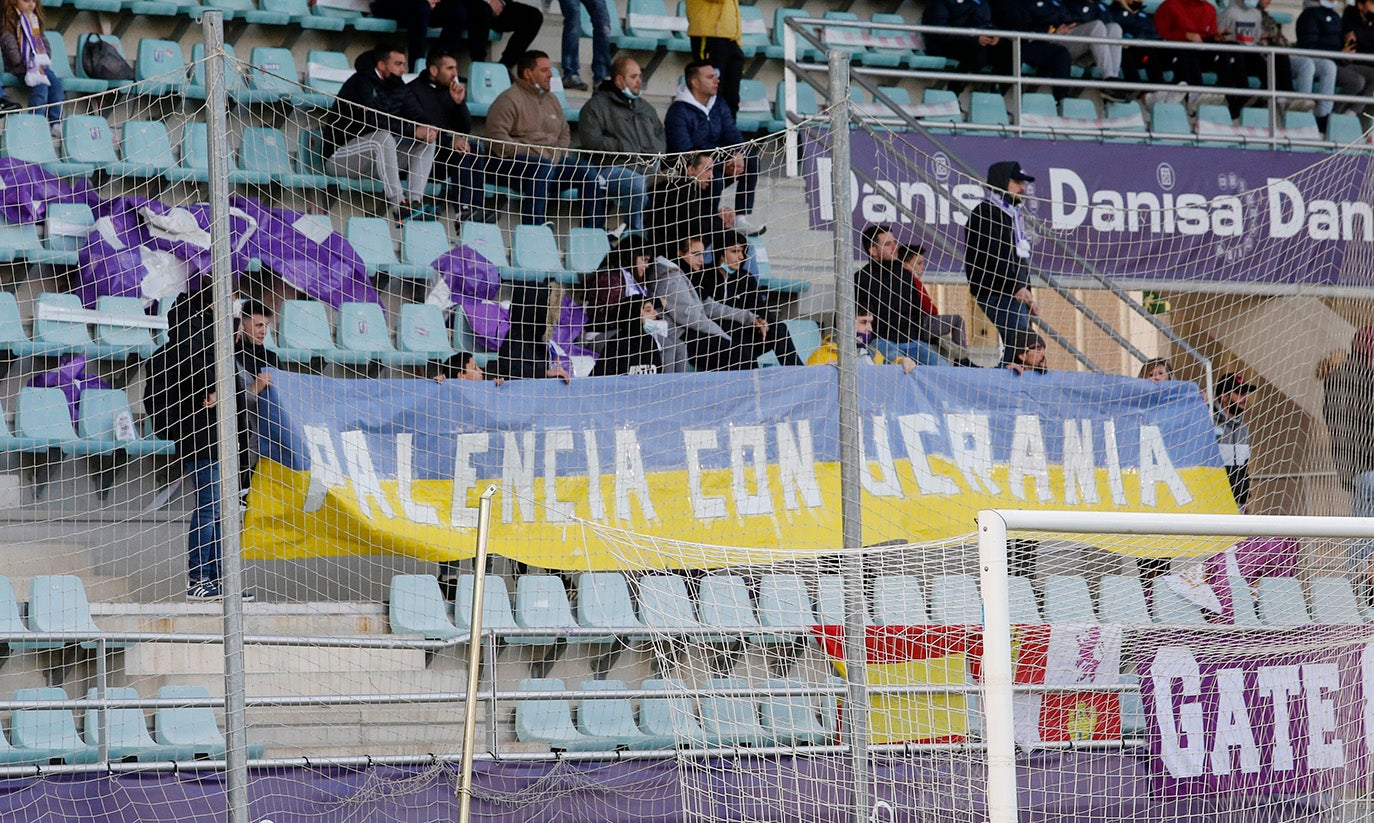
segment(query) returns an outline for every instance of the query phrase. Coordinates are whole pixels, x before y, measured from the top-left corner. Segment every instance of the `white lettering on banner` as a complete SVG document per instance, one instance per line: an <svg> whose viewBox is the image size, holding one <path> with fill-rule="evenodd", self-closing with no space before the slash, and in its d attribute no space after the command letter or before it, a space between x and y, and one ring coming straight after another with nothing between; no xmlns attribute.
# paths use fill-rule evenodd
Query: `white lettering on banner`
<svg viewBox="0 0 1374 823"><path fill-rule="evenodd" d="M1205 742L1203 734L1203 711L1198 699L1201 692L1201 676L1197 662L1189 650L1181 647L1163 647L1157 651L1150 669L1153 685L1155 718L1160 732L1161 758L1167 770L1174 777L1195 777L1203 774L1205 766ZM1173 703L1174 685L1177 680L1182 700L1176 715Z"/></svg>
<svg viewBox="0 0 1374 823"><path fill-rule="evenodd" d="M780 479L785 507L790 511L797 511L799 501L808 508L820 508L823 502L820 488L815 469L814 443L809 419L792 423L784 422L775 426Z"/></svg>
<svg viewBox="0 0 1374 823"><path fill-rule="evenodd" d="M330 430L320 427L307 425L302 428L311 465L306 498L303 504L303 510L307 512L317 511L323 508L328 490L345 486L345 478L335 450Z"/></svg>
<svg viewBox="0 0 1374 823"><path fill-rule="evenodd" d="M949 443L954 462L972 491L995 495L1000 494L1000 488L991 477L993 467L990 422L987 415L972 413L952 413L946 415Z"/></svg>
<svg viewBox="0 0 1374 823"><path fill-rule="evenodd" d="M367 518L373 519L372 503L376 506L387 519L394 519L395 514L382 488L376 473L366 437L366 433L361 431L348 431L341 434L344 457L350 479L352 483L359 508Z"/></svg>
<svg viewBox="0 0 1374 823"><path fill-rule="evenodd" d="M1243 207L1238 197L1222 196L1211 200L1199 193L1187 192L1182 193L1122 192L1111 190L1089 191L1083 179L1072 169L1051 166L1048 173L1051 192L1051 223L1054 230L1076 230L1091 218L1091 225L1096 231L1171 233L1193 236L1211 234L1220 237L1239 236L1244 230Z"/></svg>
<svg viewBox="0 0 1374 823"><path fill-rule="evenodd" d="M1288 179L1270 178L1267 183L1270 236L1279 239L1293 238L1305 229L1310 240L1361 240L1374 243L1374 211L1368 203L1361 202L1306 199L1299 188Z"/></svg>
<svg viewBox="0 0 1374 823"><path fill-rule="evenodd" d="M522 522L533 522L535 518L534 476L535 472L535 431L519 432L505 432L502 456L502 486L505 491L502 495L502 522L511 523L518 506Z"/></svg>
<svg viewBox="0 0 1374 823"><path fill-rule="evenodd" d="M951 478L933 473L922 437L926 433L938 433L939 429L934 414L919 413L899 416L898 422L910 466L919 491L925 495L953 495L959 492L958 486Z"/></svg>
<svg viewBox="0 0 1374 823"><path fill-rule="evenodd" d="M1337 730L1334 701L1325 695L1340 688L1339 669L1335 663L1304 663L1302 667L1302 681L1306 699L1308 729L1307 752L1309 769L1339 768L1345 764L1344 740L1334 735Z"/></svg>
<svg viewBox="0 0 1374 823"><path fill-rule="evenodd" d="M1363 721L1365 752L1369 754L1374 754L1374 698L1374 643L1366 645L1360 655L1360 668L1362 693L1366 698L1363 703Z"/></svg>
<svg viewBox="0 0 1374 823"><path fill-rule="evenodd" d="M623 521L631 520L630 498L632 494L638 497L644 518L649 521L657 520L656 512L650 494L642 456L642 451L636 433L633 429L617 429L614 438L615 458L614 462L615 480L615 517Z"/></svg>
<svg viewBox="0 0 1374 823"><path fill-rule="evenodd" d="M1272 706L1274 731L1271 768L1277 772L1292 771L1295 761L1291 733L1291 700L1301 693L1300 667L1296 665L1262 667L1258 675L1257 684L1261 696L1267 696Z"/></svg>
<svg viewBox="0 0 1374 823"><path fill-rule="evenodd" d="M478 520L478 510L468 506L468 494L477 484L477 474L472 462L473 456L487 452L490 448L490 435L485 433L456 434L455 441L455 456L452 494L450 508L450 525L457 528L476 528Z"/></svg>
<svg viewBox="0 0 1374 823"><path fill-rule="evenodd" d="M1246 775L1260 771L1260 756L1244 694L1244 669L1225 669L1217 671L1215 681L1218 694L1217 722L1211 754L1211 769L1213 774L1226 775L1232 772L1232 749L1238 749L1240 771Z"/></svg>
<svg viewBox="0 0 1374 823"><path fill-rule="evenodd" d="M1079 420L1067 419L1063 421L1064 440L1062 465L1064 474L1065 502L1070 505L1079 505L1080 497L1085 504L1096 504L1099 499L1094 458L1093 437L1091 421L1086 419Z"/></svg>
<svg viewBox="0 0 1374 823"><path fill-rule="evenodd" d="M689 498L695 517L700 520L723 519L727 513L726 502L722 496L707 496L702 489L701 451L718 449L718 439L716 430L683 430Z"/></svg>
<svg viewBox="0 0 1374 823"><path fill-rule="evenodd" d="M874 474L866 438L860 438L860 477L863 490L872 495L882 497L902 497L901 480L897 477L885 416L875 416L871 421L873 447L880 476Z"/></svg>
<svg viewBox="0 0 1374 823"><path fill-rule="evenodd" d="M559 499L557 492L557 453L573 451L574 441L572 432L568 430L551 430L545 434L544 467L544 491L546 519L550 522L568 522L575 518L574 501Z"/></svg>
<svg viewBox="0 0 1374 823"><path fill-rule="evenodd" d="M606 517L604 500L602 495L600 459L595 431L585 429L583 433L587 467L589 519L596 521L604 521Z"/></svg>
<svg viewBox="0 0 1374 823"><path fill-rule="evenodd" d="M425 525L438 525L439 519L437 511L434 507L416 502L413 498L413 433L397 433L396 438L396 469L398 490L403 516L409 521Z"/></svg>
<svg viewBox="0 0 1374 823"><path fill-rule="evenodd" d="M1162 434L1156 425L1141 425L1140 430L1140 451L1139 460L1140 494L1142 505L1156 507L1156 485L1161 482L1166 485L1178 505L1184 505L1192 501L1192 495L1175 468L1165 446Z"/></svg>
<svg viewBox="0 0 1374 823"><path fill-rule="evenodd" d="M1039 502L1051 501L1049 467L1043 433L1039 418L1033 415L1017 415L1015 423L1009 465L1009 483L1013 496L1020 500L1026 500L1025 482L1028 478L1034 481L1036 493Z"/></svg>
<svg viewBox="0 0 1374 823"><path fill-rule="evenodd" d="M773 515L772 494L767 472L766 431L762 426L736 426L730 428L730 456L732 487L738 516ZM745 451L750 452L754 489L750 492L745 461Z"/></svg>
<svg viewBox="0 0 1374 823"><path fill-rule="evenodd" d="M1115 421L1104 421L1103 428L1105 451L1107 458L1107 468L1110 494L1115 505L1125 505L1126 501L1123 478L1117 441Z"/></svg>

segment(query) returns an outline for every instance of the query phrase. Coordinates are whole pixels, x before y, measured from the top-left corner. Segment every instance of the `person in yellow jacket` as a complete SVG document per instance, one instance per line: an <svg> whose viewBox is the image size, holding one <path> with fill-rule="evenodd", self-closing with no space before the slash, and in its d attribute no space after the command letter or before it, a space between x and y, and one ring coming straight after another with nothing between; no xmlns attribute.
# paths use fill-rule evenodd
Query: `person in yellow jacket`
<svg viewBox="0 0 1374 823"><path fill-rule="evenodd" d="M740 99L740 84L744 67L745 57L741 47L742 27L739 0L685 0L691 51L697 59L709 61L720 73L720 98L724 100L732 115L738 115Z"/></svg>
<svg viewBox="0 0 1374 823"><path fill-rule="evenodd" d="M865 309L858 309L855 320L856 339L861 363L878 365L889 364L901 365L905 373L910 374L918 364L911 358L902 356L896 347L874 335L873 314ZM831 364L837 363L839 354L838 346L832 334L826 336L820 345L805 362L809 366Z"/></svg>

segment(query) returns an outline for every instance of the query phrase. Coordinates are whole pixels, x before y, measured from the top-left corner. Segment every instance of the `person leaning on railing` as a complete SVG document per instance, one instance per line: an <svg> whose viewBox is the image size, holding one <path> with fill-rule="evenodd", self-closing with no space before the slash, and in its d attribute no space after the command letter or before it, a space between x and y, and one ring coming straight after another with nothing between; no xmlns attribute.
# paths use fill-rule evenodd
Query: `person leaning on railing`
<svg viewBox="0 0 1374 823"><path fill-rule="evenodd" d="M1225 42L1230 35L1219 28L1216 7L1208 0L1164 0L1155 14L1155 26L1164 41L1211 43ZM1248 89L1248 84L1237 55L1233 51L1176 49L1170 56L1175 81L1193 87L1201 87L1203 71L1215 72L1218 86L1234 89ZM1249 95L1247 92L1227 94L1227 105L1233 119L1239 117ZM1188 94L1187 102L1190 110L1195 110L1201 96L1199 89Z"/></svg>

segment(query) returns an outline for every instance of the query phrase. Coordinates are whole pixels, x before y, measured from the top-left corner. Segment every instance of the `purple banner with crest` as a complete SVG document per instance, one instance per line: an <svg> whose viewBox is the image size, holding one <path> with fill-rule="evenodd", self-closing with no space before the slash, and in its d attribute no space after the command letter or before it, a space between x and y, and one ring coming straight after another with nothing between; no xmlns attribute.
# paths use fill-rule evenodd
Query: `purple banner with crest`
<svg viewBox="0 0 1374 823"><path fill-rule="evenodd" d="M1326 154L1292 151L1027 139L966 135L938 135L939 145L914 133L899 132L880 140L859 129L851 137L851 167L872 179L875 186L850 174L855 234L874 222L892 224L900 241L925 244L932 271L962 273L964 214L984 196L983 180L990 163L1016 159L1034 179L1024 201L1033 233L1032 269L1059 274L1083 275L1085 264L1106 275L1162 285L1214 287L1218 284L1243 284L1249 290L1300 285L1329 288L1374 286L1374 212L1369 153ZM826 229L833 220L834 196L826 129L813 129L803 133L804 170L811 228Z"/></svg>
<svg viewBox="0 0 1374 823"><path fill-rule="evenodd" d="M1374 626L1314 626L1272 631L1160 630L1146 633L1135 646L1140 664L1141 690L1154 766L1162 793L1171 796L1189 795L1313 793L1367 779L1374 729Z"/></svg>

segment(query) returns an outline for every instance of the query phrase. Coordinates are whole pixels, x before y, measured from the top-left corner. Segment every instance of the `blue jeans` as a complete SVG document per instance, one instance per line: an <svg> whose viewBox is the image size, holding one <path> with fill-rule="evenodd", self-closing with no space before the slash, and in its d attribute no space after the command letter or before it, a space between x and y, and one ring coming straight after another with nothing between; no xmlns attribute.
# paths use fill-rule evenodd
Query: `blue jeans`
<svg viewBox="0 0 1374 823"><path fill-rule="evenodd" d="M60 104L65 100L64 90L60 80L50 67L44 69L50 85L39 85L30 88L29 101L29 107L36 109L41 109L41 113L45 114L50 125L57 125L61 118Z"/></svg>
<svg viewBox="0 0 1374 823"><path fill-rule="evenodd" d="M922 341L915 340L902 343L876 338L872 344L875 351L881 354L884 360L889 363L895 362L898 357L907 357L922 366L941 366L950 364L938 352L934 347Z"/></svg>
<svg viewBox="0 0 1374 823"><path fill-rule="evenodd" d="M592 66L593 80L597 82L610 77L612 56L610 19L604 0L580 0L581 6L585 7L593 27L593 55ZM580 73L579 41L582 33L579 7L579 0L559 0L563 21L561 49L562 53L561 66L564 77L569 77Z"/></svg>
<svg viewBox="0 0 1374 823"><path fill-rule="evenodd" d="M605 188L597 182L597 169L586 162L569 156L556 163L534 156L522 155L512 158L494 159L487 172L493 182L519 190L526 200L521 223L528 225L537 225L546 222L549 199L563 188L578 187L582 211L582 222L585 227L597 227L602 224L605 205Z"/></svg>
<svg viewBox="0 0 1374 823"><path fill-rule="evenodd" d="M208 460L193 460L185 463L185 474L191 484L194 495L194 508L190 516L188 539L188 577L191 585L207 581L219 582L220 578L221 544L219 470L217 462Z"/></svg>
<svg viewBox="0 0 1374 823"><path fill-rule="evenodd" d="M984 295L976 299L979 306L997 329L1002 343L1002 355L1001 362L1004 366L1012 361L1016 353L1010 344L1012 340L1019 339L1031 330L1029 307L1008 295Z"/></svg>
<svg viewBox="0 0 1374 823"><path fill-rule="evenodd" d="M644 230L643 215L647 200L646 189L646 176L629 168L623 167L607 167L598 170L598 177L604 179L607 196L611 198L630 200L629 229L636 231Z"/></svg>
<svg viewBox="0 0 1374 823"><path fill-rule="evenodd" d="M1303 93L1330 94L1334 93L1336 84L1337 66L1333 60L1322 58L1314 58L1290 55L1290 63L1294 91ZM1320 100L1316 103L1315 114L1318 118L1329 116L1335 104L1329 100Z"/></svg>

